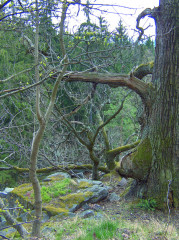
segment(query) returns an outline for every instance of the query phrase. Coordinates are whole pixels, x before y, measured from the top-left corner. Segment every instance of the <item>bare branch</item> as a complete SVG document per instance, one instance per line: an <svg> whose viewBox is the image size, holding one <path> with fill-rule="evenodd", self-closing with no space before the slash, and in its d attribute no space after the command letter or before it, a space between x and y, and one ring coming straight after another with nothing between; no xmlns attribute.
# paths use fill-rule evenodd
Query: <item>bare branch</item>
<svg viewBox="0 0 179 240"><path fill-rule="evenodd" d="M11 0L8 0L4 2L5 3L0 4L0 9L1 9L7 5L7 4L11 2Z"/></svg>
<svg viewBox="0 0 179 240"><path fill-rule="evenodd" d="M93 87L91 93L84 99L82 103L78 105L75 109L73 109L70 113L63 115L63 119L64 118L68 117L78 112L81 108L83 106L91 100L91 98L93 98L96 88L96 84L93 84Z"/></svg>
<svg viewBox="0 0 179 240"><path fill-rule="evenodd" d="M127 97L131 92L128 92L130 93L126 93L128 94L124 97L118 110L108 119L98 127L92 141L94 143L99 132L103 127L104 129L104 125L105 126L113 119L120 113L123 108L124 102L125 101Z"/></svg>
<svg viewBox="0 0 179 240"><path fill-rule="evenodd" d="M14 153L15 152L12 153L8 156L3 159L4 160L0 160L0 162L1 162L10 167L12 167L12 165L7 163L6 164L6 159L10 158Z"/></svg>
<svg viewBox="0 0 179 240"><path fill-rule="evenodd" d="M3 80L0 80L0 83L3 83L8 81L24 73L28 72L34 68L35 66L32 67L27 69L26 69L11 76Z"/></svg>
<svg viewBox="0 0 179 240"><path fill-rule="evenodd" d="M136 27L139 31L140 33L138 38L137 41L138 43L141 39L143 34L144 34L144 30L143 28L139 26L140 22L140 20L144 18L146 16L150 16L148 17L154 18L154 14L155 8L153 9L148 8L146 9L140 13L138 17L137 18L136 23L137 21Z"/></svg>

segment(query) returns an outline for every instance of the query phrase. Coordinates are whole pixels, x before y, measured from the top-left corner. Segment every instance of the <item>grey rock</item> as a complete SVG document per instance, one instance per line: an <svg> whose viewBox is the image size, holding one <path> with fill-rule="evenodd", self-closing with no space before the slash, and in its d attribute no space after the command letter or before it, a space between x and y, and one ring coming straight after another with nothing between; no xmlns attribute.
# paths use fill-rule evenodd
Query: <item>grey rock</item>
<svg viewBox="0 0 179 240"><path fill-rule="evenodd" d="M93 206L93 210L97 211L101 211L102 209L102 207L100 205L96 204Z"/></svg>
<svg viewBox="0 0 179 240"><path fill-rule="evenodd" d="M7 222L4 220L3 219L0 223L0 229L5 228L3 227L7 226Z"/></svg>
<svg viewBox="0 0 179 240"><path fill-rule="evenodd" d="M85 171L77 170L71 170L70 173L71 177L76 178L83 179L84 177L84 173L83 172Z"/></svg>
<svg viewBox="0 0 179 240"><path fill-rule="evenodd" d="M46 177L43 181L51 181L51 178L54 177L70 178L72 177L67 173L61 172L57 172L55 173L50 175Z"/></svg>
<svg viewBox="0 0 179 240"><path fill-rule="evenodd" d="M26 212L22 214L18 217L18 220L21 222L25 222L33 220L35 215L35 211L33 210L32 209L31 213ZM49 216L44 212L42 212L42 218L41 223L44 223L48 221L49 220Z"/></svg>
<svg viewBox="0 0 179 240"><path fill-rule="evenodd" d="M87 203L83 205L83 210L88 210L92 208L90 207Z"/></svg>
<svg viewBox="0 0 179 240"><path fill-rule="evenodd" d="M9 187L5 188L4 192L8 194L9 193L12 191L13 191L14 188L7 188Z"/></svg>
<svg viewBox="0 0 179 240"><path fill-rule="evenodd" d="M9 234L17 231L17 230L11 227L10 228L6 228L6 229L0 231L1 235L5 236Z"/></svg>
<svg viewBox="0 0 179 240"><path fill-rule="evenodd" d="M85 189L85 191L88 191L93 193L93 195L89 197L88 202L93 203L95 203L101 200L102 200L108 196L108 191L105 187L97 186L99 185L95 185L89 188Z"/></svg>
<svg viewBox="0 0 179 240"><path fill-rule="evenodd" d="M95 185L103 186L103 183L100 181L93 180L87 179L77 179L78 184L79 183L82 182L86 182L90 184Z"/></svg>
<svg viewBox="0 0 179 240"><path fill-rule="evenodd" d="M84 174L82 173L76 173L76 177L82 179L84 179Z"/></svg>
<svg viewBox="0 0 179 240"><path fill-rule="evenodd" d="M95 216L95 212L92 210L87 210L79 214L79 217L84 218L94 217Z"/></svg>
<svg viewBox="0 0 179 240"><path fill-rule="evenodd" d="M5 190L0 192L0 197L4 198L8 197L6 196L15 188L7 188L9 187L5 188Z"/></svg>
<svg viewBox="0 0 179 240"><path fill-rule="evenodd" d="M80 192L92 192L92 195L85 197L84 201L83 201L78 204L74 204L69 210L70 212L74 212L83 206L87 203L95 203L107 197L108 196L108 192L106 188L107 187L102 187L98 185L94 185L94 186L87 188L84 190Z"/></svg>
<svg viewBox="0 0 179 240"><path fill-rule="evenodd" d="M124 178L120 179L122 180L117 184L117 186L124 187L127 185L127 180Z"/></svg>
<svg viewBox="0 0 179 240"><path fill-rule="evenodd" d="M0 222L2 222L6 221L6 220L3 215L0 215Z"/></svg>
<svg viewBox="0 0 179 240"><path fill-rule="evenodd" d="M76 214L71 212L69 212L68 214L68 218L69 216L71 218L76 216Z"/></svg>
<svg viewBox="0 0 179 240"><path fill-rule="evenodd" d="M101 211L102 209L102 207L98 204L93 204L91 207L90 205L86 203L86 204L83 205L82 209L85 210L89 210L90 209L96 211Z"/></svg>
<svg viewBox="0 0 179 240"><path fill-rule="evenodd" d="M106 186L106 188L108 191L112 191L113 189L114 188L110 186Z"/></svg>
<svg viewBox="0 0 179 240"><path fill-rule="evenodd" d="M109 197L109 200L112 202L119 201L120 199L120 198L116 193L112 193Z"/></svg>
<svg viewBox="0 0 179 240"><path fill-rule="evenodd" d="M83 204L81 203L77 204L74 204L69 210L69 212L73 212L72 213L79 209Z"/></svg>
<svg viewBox="0 0 179 240"><path fill-rule="evenodd" d="M98 212L94 217L96 219L100 219L104 218L104 215Z"/></svg>

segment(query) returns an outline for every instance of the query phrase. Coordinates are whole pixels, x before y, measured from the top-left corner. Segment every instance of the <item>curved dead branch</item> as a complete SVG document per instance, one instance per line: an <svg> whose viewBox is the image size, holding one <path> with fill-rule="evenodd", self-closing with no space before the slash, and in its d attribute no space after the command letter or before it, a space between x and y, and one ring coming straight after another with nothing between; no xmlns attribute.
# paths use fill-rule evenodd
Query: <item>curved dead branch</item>
<svg viewBox="0 0 179 240"><path fill-rule="evenodd" d="M142 36L144 33L145 28L144 30L143 28L139 26L140 22L140 20L144 18L146 16L148 16L154 19L155 21L155 13L157 8L152 9L148 8L145 9L145 10L140 13L136 20L137 24L136 23L136 28L138 29L140 33L138 38L137 41L138 42L141 40Z"/></svg>
<svg viewBox="0 0 179 240"><path fill-rule="evenodd" d="M68 82L90 82L98 84L106 84L110 86L111 87L117 87L122 86L127 87L132 90L136 92L141 98L146 106L149 107L150 105L149 93L150 87L147 83L143 82L137 78L132 74L131 75L123 74L115 74L109 73L111 74L91 72L89 73L83 73L77 72L79 73L72 73L67 75L63 80L67 81Z"/></svg>

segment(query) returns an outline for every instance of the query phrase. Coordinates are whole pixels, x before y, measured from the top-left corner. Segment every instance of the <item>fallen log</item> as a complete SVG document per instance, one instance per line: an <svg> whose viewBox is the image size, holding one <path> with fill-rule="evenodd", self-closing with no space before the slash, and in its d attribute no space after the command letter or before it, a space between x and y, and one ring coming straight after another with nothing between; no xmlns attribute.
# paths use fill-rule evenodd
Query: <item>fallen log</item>
<svg viewBox="0 0 179 240"><path fill-rule="evenodd" d="M90 164L78 165L70 164L66 166L60 165L56 166L43 168L39 169L37 169L37 173L49 173L55 171L62 171L67 172L71 170L92 170L93 166ZM29 168L21 168L16 166L13 166L9 167L0 167L0 171L10 170L14 170L21 174L22 173L24 173L29 172ZM103 173L108 173L110 172L106 167L100 166L98 168L99 171L105 172Z"/></svg>

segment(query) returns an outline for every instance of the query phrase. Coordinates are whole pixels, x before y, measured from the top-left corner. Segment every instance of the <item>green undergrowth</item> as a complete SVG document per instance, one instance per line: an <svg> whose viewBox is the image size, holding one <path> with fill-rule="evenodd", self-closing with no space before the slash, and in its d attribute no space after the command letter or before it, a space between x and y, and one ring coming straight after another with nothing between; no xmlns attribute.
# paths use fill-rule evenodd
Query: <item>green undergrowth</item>
<svg viewBox="0 0 179 240"><path fill-rule="evenodd" d="M41 187L41 191L42 201L45 202L49 202L53 199L52 198L58 197L60 195L65 195L66 193L70 193L71 191L72 190L68 188L69 185L71 180L67 178L65 179L64 179L59 182L55 182L51 184L48 186L43 186Z"/></svg>
<svg viewBox="0 0 179 240"><path fill-rule="evenodd" d="M59 231L58 232L56 236L56 240L60 240L65 239L65 235L68 235L73 234L73 239L78 240L84 240L103 239L110 239L114 237L115 236L118 229L118 223L115 221L107 220L103 221L89 220L75 220L69 225L70 224L64 226L66 227L64 228ZM76 229L77 225L79 226L77 232Z"/></svg>
<svg viewBox="0 0 179 240"><path fill-rule="evenodd" d="M140 201L136 206L142 209L146 210L150 210L154 211L157 207L157 203L155 199L141 199Z"/></svg>
<svg viewBox="0 0 179 240"><path fill-rule="evenodd" d="M101 239L108 239L114 237L118 228L118 226L117 222L112 222L108 220L100 223L96 226L90 227L92 228L87 228L82 235L76 238L78 240L90 240L94 238Z"/></svg>
<svg viewBox="0 0 179 240"><path fill-rule="evenodd" d="M131 240L149 240L153 239L164 240L178 240L179 236L175 225L171 223L167 224L154 218L149 221L145 220L142 221L137 218L130 220L127 219L127 216L122 215L117 218L114 216L105 216L101 219L82 219L79 217L71 218L62 220L61 218L53 219L43 224L42 223L42 228L47 230L45 232L42 230L42 234L40 239L53 240L122 240L126 239ZM22 239L17 232L15 232L8 234L8 239L15 239L19 240ZM25 225L26 229L31 233L31 226L27 226L31 223ZM28 240L33 239L28 236L24 239Z"/></svg>
<svg viewBox="0 0 179 240"><path fill-rule="evenodd" d="M71 192L72 190L70 189L71 179L65 178L67 179L65 179L58 181L53 181L41 183L41 191L42 201L43 203L47 203L51 201L52 199L57 197L61 195L64 195ZM26 183L28 184L23 184L15 188L12 192L13 193L18 195L16 196L19 196L24 199L24 200L33 202L34 196L32 186L30 183Z"/></svg>
<svg viewBox="0 0 179 240"><path fill-rule="evenodd" d="M55 240L64 240L68 239L79 240L111 240L116 239L120 240L125 239L136 240L143 239L147 240L156 239L165 239L170 240L168 239L176 240L178 239L178 235L176 230L174 226L169 225L166 230L166 225L155 220L151 221L150 223L146 222L139 222L137 219L133 221L129 221L123 218L115 219L111 217L106 217L101 220L91 219L87 219L89 220L84 219L76 218L72 220L68 220L62 224L58 226L57 234Z"/></svg>

